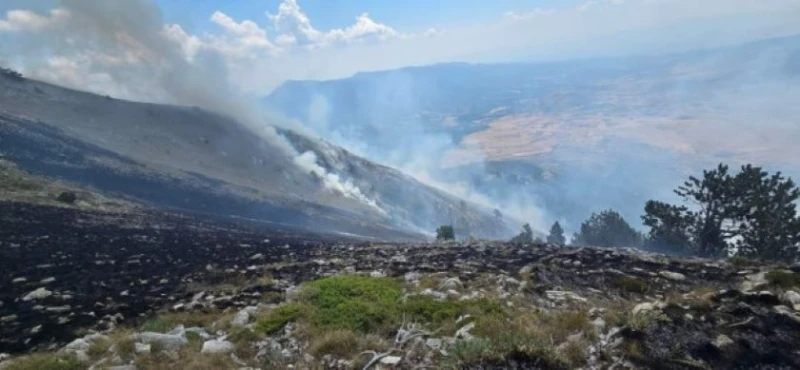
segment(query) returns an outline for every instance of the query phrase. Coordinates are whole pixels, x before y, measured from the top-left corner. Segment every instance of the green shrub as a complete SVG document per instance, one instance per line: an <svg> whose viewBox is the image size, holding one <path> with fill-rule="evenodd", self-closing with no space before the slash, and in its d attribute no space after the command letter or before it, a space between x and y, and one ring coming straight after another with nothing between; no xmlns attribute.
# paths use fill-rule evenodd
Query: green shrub
<svg viewBox="0 0 800 370"><path fill-rule="evenodd" d="M301 300L317 309L310 321L319 328L331 330L340 329L347 329L362 333L377 332L387 332L397 328L400 316L399 306L402 296L401 284L397 281L389 278L373 278L358 276L339 276L317 280L309 283L302 288Z"/></svg>
<svg viewBox="0 0 800 370"><path fill-rule="evenodd" d="M643 281L630 276L622 275L615 279L613 283L615 287L626 292L644 294L650 289L647 283Z"/></svg>
<svg viewBox="0 0 800 370"><path fill-rule="evenodd" d="M437 228L436 232L437 236L436 235L437 240L453 240L455 239L455 235L453 226L449 225L443 225L438 228Z"/></svg>
<svg viewBox="0 0 800 370"><path fill-rule="evenodd" d="M781 270L775 270L769 272L765 274L765 278L769 283L770 286L776 288L791 288L796 286L800 286L800 275L794 273L789 271Z"/></svg>
<svg viewBox="0 0 800 370"><path fill-rule="evenodd" d="M277 307L263 318L257 322L258 329L267 334L273 334L283 328L287 324L298 319L304 312L307 308L300 304L295 303L291 303L283 305Z"/></svg>

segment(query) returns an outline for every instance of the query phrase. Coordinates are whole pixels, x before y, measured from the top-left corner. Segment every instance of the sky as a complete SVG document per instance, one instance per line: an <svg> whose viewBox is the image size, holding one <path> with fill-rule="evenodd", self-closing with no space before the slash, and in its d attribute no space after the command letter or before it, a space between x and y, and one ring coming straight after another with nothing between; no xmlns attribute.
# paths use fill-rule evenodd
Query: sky
<svg viewBox="0 0 800 370"><path fill-rule="evenodd" d="M130 74L117 73L122 67L154 62L145 58L152 52L140 48L150 41L132 40L112 17L121 17L140 31L149 26L148 37L160 37L188 63L208 63L209 59L223 68L226 80L241 93L262 97L288 79L339 79L360 72L448 62L521 62L669 52L726 45L800 32L800 0L442 0L433 2L422 0L391 1L377 0L66 0L3 0L0 4L0 62L34 77L69 86L136 100L157 100L143 88L131 88ZM95 23L99 26L90 30L81 23ZM101 35L115 28L112 35Z"/></svg>

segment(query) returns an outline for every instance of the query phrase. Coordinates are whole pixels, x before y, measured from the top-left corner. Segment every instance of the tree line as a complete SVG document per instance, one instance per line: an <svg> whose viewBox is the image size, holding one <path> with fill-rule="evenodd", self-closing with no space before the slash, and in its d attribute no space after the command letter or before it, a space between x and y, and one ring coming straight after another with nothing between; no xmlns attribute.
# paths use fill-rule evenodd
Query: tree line
<svg viewBox="0 0 800 370"><path fill-rule="evenodd" d="M800 196L800 191L791 178L784 177L781 172L769 173L762 168L747 164L734 174L727 165L719 164L716 168L704 171L701 177L692 176L673 192L683 201L678 205L650 199L645 205L642 223L650 230L645 233L638 232L617 212L611 209L592 214L580 227L571 240L572 246L592 246L618 248L639 248L650 251L679 255L718 258L734 256L773 261L790 261L800 258L800 218L797 214L797 201ZM551 229L546 241L552 244L567 245L561 225L557 221ZM530 226L525 224L521 233L510 241L516 243L537 243Z"/></svg>

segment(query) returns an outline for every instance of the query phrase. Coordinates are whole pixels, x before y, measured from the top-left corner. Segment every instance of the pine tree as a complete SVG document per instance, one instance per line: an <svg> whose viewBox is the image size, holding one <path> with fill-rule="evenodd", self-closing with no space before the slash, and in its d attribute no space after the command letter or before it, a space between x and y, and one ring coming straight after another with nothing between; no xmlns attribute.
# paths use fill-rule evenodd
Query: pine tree
<svg viewBox="0 0 800 370"><path fill-rule="evenodd" d="M574 235L572 243L577 246L618 247L630 247L637 248L641 246L642 242L642 236L628 224L620 214L612 210L606 210L599 213L593 213L589 219L582 224L579 232Z"/></svg>
<svg viewBox="0 0 800 370"><path fill-rule="evenodd" d="M547 242L551 244L562 245L566 244L566 238L564 235L564 230L557 220L552 226L549 234L547 238Z"/></svg>
<svg viewBox="0 0 800 370"><path fill-rule="evenodd" d="M522 230L520 234L511 239L511 243L520 244L530 244L534 242L534 238L532 229L528 223L523 225Z"/></svg>
<svg viewBox="0 0 800 370"><path fill-rule="evenodd" d="M734 176L728 174L728 166L721 164L715 169L703 172L702 180L693 176L674 192L693 206L694 211L685 206L676 206L650 200L645 207L644 224L650 228L647 245L653 249L682 253L690 253L707 257L724 257L733 252L747 257L774 260L785 260L797 257L800 243L800 220L797 216L796 202L800 197L800 191L791 179L784 178L780 172L772 175L760 168L747 164Z"/></svg>

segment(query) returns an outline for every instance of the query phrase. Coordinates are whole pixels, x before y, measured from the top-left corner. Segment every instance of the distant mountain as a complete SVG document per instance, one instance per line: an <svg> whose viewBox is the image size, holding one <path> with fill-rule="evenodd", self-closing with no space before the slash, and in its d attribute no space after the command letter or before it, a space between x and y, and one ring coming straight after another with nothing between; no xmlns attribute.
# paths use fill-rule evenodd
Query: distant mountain
<svg viewBox="0 0 800 370"><path fill-rule="evenodd" d="M446 64L358 74L346 79L327 81L288 81L263 100L265 104L307 125L331 141L377 161L406 169L426 172L436 181L457 185L461 192L502 208L519 208L519 218L542 218L542 223L564 218L573 229L592 211L613 206L637 224L645 199L670 196L670 189L680 184L684 176L723 160L734 165L751 162L783 170L790 174L800 174L800 147L794 144L800 135L800 35L706 50L666 55L521 64Z"/></svg>
<svg viewBox="0 0 800 370"><path fill-rule="evenodd" d="M267 129L263 132L248 129L232 118L198 108L130 102L64 88L41 82L0 75L0 156L37 175L54 176L157 206L227 217L243 217L315 232L352 234L385 239L414 239L429 235L441 224L456 224L466 234L489 237L508 236L512 231L487 208L469 203L423 184L411 177L391 168L376 164L331 144L284 129Z"/></svg>

